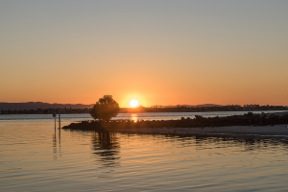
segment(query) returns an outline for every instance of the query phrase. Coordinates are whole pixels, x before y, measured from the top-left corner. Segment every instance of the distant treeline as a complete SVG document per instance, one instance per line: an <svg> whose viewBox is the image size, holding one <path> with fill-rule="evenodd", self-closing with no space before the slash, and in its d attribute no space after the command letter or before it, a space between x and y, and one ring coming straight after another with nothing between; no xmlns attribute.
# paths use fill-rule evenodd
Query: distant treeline
<svg viewBox="0 0 288 192"><path fill-rule="evenodd" d="M147 112L199 112L218 111L257 111L276 110L288 110L288 106L283 106L263 105L215 105L201 105L197 106L181 105L183 106L179 105L178 106L166 107L157 107L145 108L146 113Z"/></svg>
<svg viewBox="0 0 288 192"><path fill-rule="evenodd" d="M182 105L178 105L176 106L156 106L148 108L131 109L127 108L123 108L122 107L121 112L132 112L136 111L147 112L200 112L219 111L257 111L278 110L288 110L288 106L282 106L262 105L242 105L244 106L238 105L202 105L196 106Z"/></svg>
<svg viewBox="0 0 288 192"><path fill-rule="evenodd" d="M224 106L218 105L212 105L190 106L186 105L186 106L179 105L177 106L156 106L147 108L145 107L141 107L136 109L126 108L120 108L120 112L126 113L132 112L130 113L141 112L199 112L220 111L256 111L279 110L288 110L288 106L282 106L260 105L228 105ZM0 108L0 114L51 114L55 113L68 114L85 113L89 113L90 109L90 105L76 105L78 106L72 105L56 105L52 107L48 105L42 106L42 108L32 108L25 109L24 106L19 107L19 105L14 105L14 107L6 108Z"/></svg>
<svg viewBox="0 0 288 192"><path fill-rule="evenodd" d="M92 105L74 104L54 104L39 102L29 102L25 103L0 103L0 114L44 114L61 113L65 114L82 113L88 113L90 108L92 107Z"/></svg>
<svg viewBox="0 0 288 192"><path fill-rule="evenodd" d="M6 110L2 110L1 109L0 114L55 114L53 113L62 114L75 114L88 113L90 109L91 108L81 108L83 109L75 108L61 108L57 109L29 109L16 110L18 109L12 110L14 109Z"/></svg>

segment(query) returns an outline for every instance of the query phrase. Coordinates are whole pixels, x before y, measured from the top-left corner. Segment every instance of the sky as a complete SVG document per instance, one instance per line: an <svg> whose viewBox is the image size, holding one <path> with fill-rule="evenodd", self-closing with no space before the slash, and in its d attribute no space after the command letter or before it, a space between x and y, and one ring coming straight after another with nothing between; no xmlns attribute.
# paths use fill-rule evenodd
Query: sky
<svg viewBox="0 0 288 192"><path fill-rule="evenodd" d="M283 0L122 0L48 0L0 0L0 102L15 102L38 101L54 103L78 103L89 104L94 103L103 95L113 95L123 108L128 105L129 100L136 97L143 106L189 104L194 105L207 103L222 104L255 104L288 105L288 1Z"/></svg>

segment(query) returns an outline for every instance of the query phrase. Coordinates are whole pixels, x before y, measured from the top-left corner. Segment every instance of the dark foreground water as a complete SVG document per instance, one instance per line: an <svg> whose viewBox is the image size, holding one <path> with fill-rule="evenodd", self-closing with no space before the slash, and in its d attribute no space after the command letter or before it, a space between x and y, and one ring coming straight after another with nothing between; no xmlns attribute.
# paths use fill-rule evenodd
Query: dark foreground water
<svg viewBox="0 0 288 192"><path fill-rule="evenodd" d="M220 192L231 191L235 192L256 191L269 191L273 192L282 191L288 191L288 140L264 140L250 139L181 137L175 136L153 135L104 134L88 132L75 132L54 130L54 124L51 119L43 118L24 118L12 120L0 120L0 192L27 191L73 191L153 191L215 191ZM74 122L73 118L63 120L63 124Z"/></svg>

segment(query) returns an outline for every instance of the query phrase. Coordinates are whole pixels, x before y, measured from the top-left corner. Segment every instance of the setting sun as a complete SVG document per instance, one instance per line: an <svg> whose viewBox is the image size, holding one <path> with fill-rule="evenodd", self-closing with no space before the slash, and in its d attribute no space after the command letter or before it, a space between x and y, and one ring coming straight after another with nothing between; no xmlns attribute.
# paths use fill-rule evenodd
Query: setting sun
<svg viewBox="0 0 288 192"><path fill-rule="evenodd" d="M140 104L138 100L137 99L133 99L129 101L129 105L131 108L135 108L139 107Z"/></svg>

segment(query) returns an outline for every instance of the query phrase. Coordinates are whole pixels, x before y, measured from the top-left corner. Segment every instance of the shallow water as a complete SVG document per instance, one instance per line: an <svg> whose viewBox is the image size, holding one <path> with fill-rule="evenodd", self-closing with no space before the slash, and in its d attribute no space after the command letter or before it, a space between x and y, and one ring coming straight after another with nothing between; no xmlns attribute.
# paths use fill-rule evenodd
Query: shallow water
<svg viewBox="0 0 288 192"><path fill-rule="evenodd" d="M287 179L288 171L287 167L288 161L288 140L268 140L202 137L187 137L156 135L103 134L90 132L60 131L54 128L54 122L50 119L35 118L23 120L0 120L0 191L105 191L218 191L274 191L288 191ZM74 118L64 120L63 124L74 122Z"/></svg>

